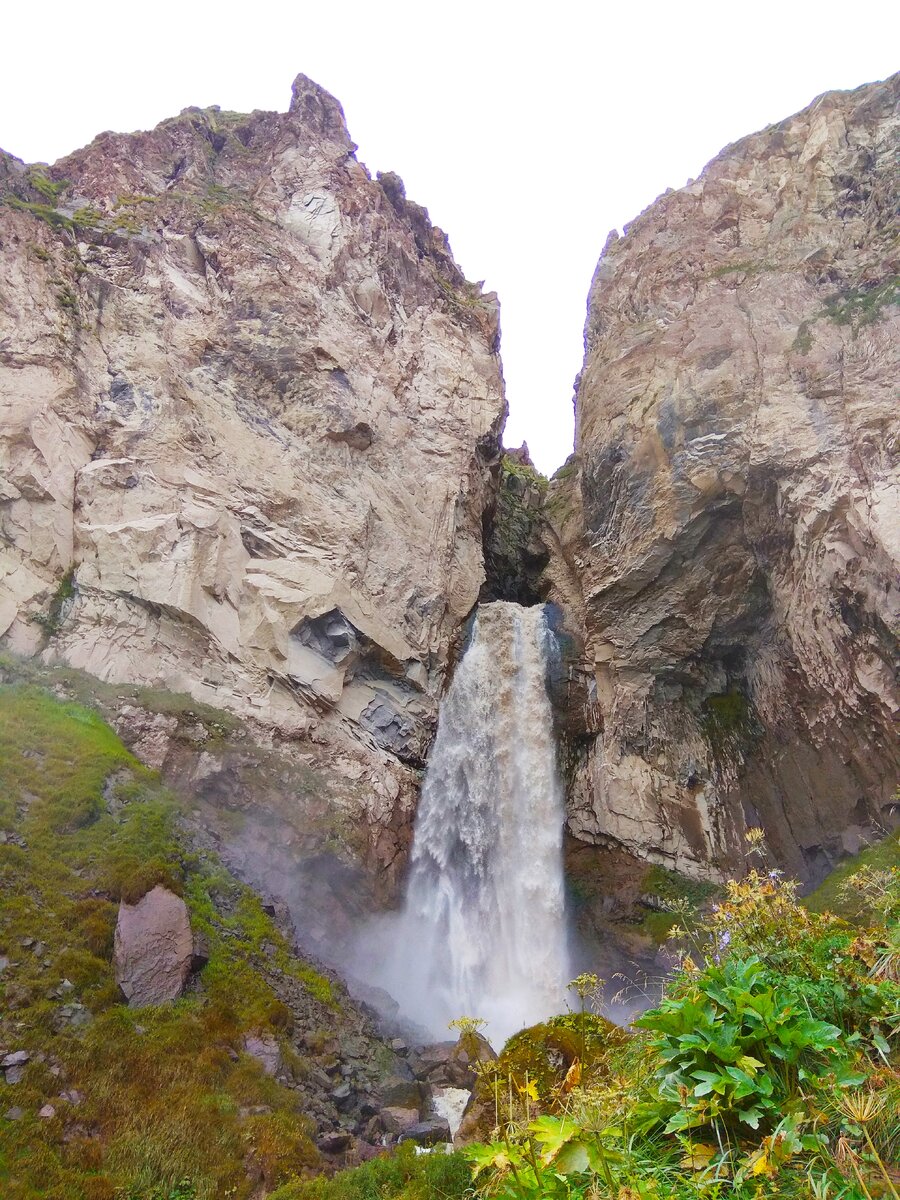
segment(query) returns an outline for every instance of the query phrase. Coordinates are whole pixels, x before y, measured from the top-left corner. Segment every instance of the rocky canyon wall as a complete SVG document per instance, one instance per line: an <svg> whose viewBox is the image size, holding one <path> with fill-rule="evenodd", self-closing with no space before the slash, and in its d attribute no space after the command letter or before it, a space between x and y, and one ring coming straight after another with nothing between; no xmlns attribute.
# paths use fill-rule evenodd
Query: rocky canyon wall
<svg viewBox="0 0 900 1200"><path fill-rule="evenodd" d="M15 654L78 668L110 684L143 684L227 711L299 761L326 768L348 821L371 831L371 850L381 867L396 860L415 802L417 773L432 734L454 634L476 601L483 581L482 528L505 410L496 297L465 281L444 237L393 174L374 180L358 160L337 100L300 75L287 114L189 109L147 133L105 135L52 167L28 167L8 154L0 157L0 642ZM132 704L117 723L156 765L164 765L176 719L157 712L145 720Z"/></svg>
<svg viewBox="0 0 900 1200"><path fill-rule="evenodd" d="M771 860L805 879L815 878L863 836L895 819L900 753L896 736L900 541L898 382L900 362L900 267L897 170L900 77L850 92L826 94L801 113L725 149L694 183L661 197L620 236L610 234L591 286L583 371L576 387L576 455L552 483L547 507L552 560L544 584L564 606L586 649L569 698L581 714L571 738L570 828L583 841L618 845L693 875L720 875L741 863L745 828L763 826Z"/></svg>
<svg viewBox="0 0 900 1200"><path fill-rule="evenodd" d="M459 629L478 599L555 600L570 666L552 679L569 776L569 831L583 844L615 847L695 876L723 876L741 864L745 828L764 827L770 859L808 880L894 816L900 757L894 732L899 540L897 80L822 97L802 113L726 149L693 184L661 198L606 247L593 280L576 408L576 455L546 488L523 450L499 457L505 411L496 298L463 279L445 238L392 174L373 180L355 155L338 102L300 75L287 114L190 109L145 134L106 134L51 168L0 158L0 648L55 668L78 668L129 744L198 800L195 815L223 854L221 806L255 818L226 838L233 866L272 891L291 877L294 900L329 941L336 912L317 909L318 881L343 893L342 913L369 903L322 846L365 860L391 893L403 870L419 780Z"/></svg>

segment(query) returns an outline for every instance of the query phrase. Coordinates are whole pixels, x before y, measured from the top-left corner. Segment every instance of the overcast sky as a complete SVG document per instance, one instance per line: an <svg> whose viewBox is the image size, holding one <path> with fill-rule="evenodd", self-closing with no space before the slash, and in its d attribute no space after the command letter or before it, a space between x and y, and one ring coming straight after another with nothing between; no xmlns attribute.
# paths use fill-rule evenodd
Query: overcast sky
<svg viewBox="0 0 900 1200"><path fill-rule="evenodd" d="M751 3L647 2L631 6L549 0L539 5L481 0L290 3L111 3L95 0L87 6L48 0L8 7L0 19L4 48L0 85L0 146L28 161L53 161L105 131L146 128L192 104L240 110L287 108L292 78L302 70L341 100L361 159L372 170L395 170L450 238L455 255L468 276L499 292L502 306L502 350L511 412L506 444L527 440L536 463L547 472L558 467L572 448L572 382L581 364L585 300L593 269L609 229L622 227L667 188L684 186L726 144L797 111L825 89L853 87L886 76L899 67L900 5L885 0L842 3L755 0Z"/></svg>

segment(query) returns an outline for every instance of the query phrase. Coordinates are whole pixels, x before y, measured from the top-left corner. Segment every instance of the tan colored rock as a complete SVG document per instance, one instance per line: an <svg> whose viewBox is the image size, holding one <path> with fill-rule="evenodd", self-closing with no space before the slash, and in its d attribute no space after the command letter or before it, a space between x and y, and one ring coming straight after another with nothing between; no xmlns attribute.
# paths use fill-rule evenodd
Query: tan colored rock
<svg viewBox="0 0 900 1200"><path fill-rule="evenodd" d="M619 237L611 235L595 273L585 334L586 358L577 393L576 460L552 490L548 507L559 552L551 566L552 587L585 640L590 689L582 727L597 734L577 766L570 798L570 827L583 840L616 843L691 874L727 873L743 861L743 832L748 825L764 826L771 858L803 878L816 877L842 849L842 830L886 826L900 771L900 753L893 724L900 704L894 674L900 618L900 496L897 385L900 350L897 155L899 75L884 83L821 97L803 112L725 149L689 187L662 196Z"/></svg>
<svg viewBox="0 0 900 1200"><path fill-rule="evenodd" d="M114 964L116 981L131 1007L163 1003L179 997L189 976L193 954L193 941L187 908L183 900L161 885L157 885L136 904L120 904L114 939Z"/></svg>
<svg viewBox="0 0 900 1200"><path fill-rule="evenodd" d="M453 636L476 601L484 575L480 532L505 406L499 358L497 298L467 283L453 261L446 238L406 196L396 175L374 180L357 160L337 101L300 75L288 113L235 114L191 108L147 133L104 135L49 170L64 185L51 220L24 205L48 205L21 162L2 158L0 225L0 636L6 648L79 667L109 682L151 684L228 710L279 736L329 745L334 765L360 764L375 786L355 803L373 829L373 855L411 793L433 727ZM137 731L138 752L155 766L166 760L165 727ZM54 609L54 595L66 571L73 571L75 595Z"/></svg>

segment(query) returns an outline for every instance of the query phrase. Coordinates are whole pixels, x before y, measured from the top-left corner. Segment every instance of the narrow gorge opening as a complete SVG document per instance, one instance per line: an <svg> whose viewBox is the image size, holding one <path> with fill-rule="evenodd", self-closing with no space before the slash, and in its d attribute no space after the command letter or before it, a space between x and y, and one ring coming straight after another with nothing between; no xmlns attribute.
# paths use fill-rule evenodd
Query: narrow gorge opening
<svg viewBox="0 0 900 1200"><path fill-rule="evenodd" d="M562 856L564 798L559 774L547 677L554 638L544 607L496 601L477 608L469 641L441 707L436 739L430 754L417 815L408 884L402 913L373 921L359 942L355 969L397 999L403 1015L436 1036L446 1036L448 1022L466 1015L487 1020L487 1034L498 1046L515 1031L561 1010L570 972Z"/></svg>

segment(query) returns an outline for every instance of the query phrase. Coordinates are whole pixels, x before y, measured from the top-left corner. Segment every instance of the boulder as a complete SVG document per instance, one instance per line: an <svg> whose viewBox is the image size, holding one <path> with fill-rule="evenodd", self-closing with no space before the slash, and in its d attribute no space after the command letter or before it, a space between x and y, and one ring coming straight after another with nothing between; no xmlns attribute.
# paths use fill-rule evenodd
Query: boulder
<svg viewBox="0 0 900 1200"><path fill-rule="evenodd" d="M387 1106L378 1112L377 1120L384 1131L389 1134L400 1134L418 1124L420 1120L420 1113L418 1108L405 1108L401 1106Z"/></svg>
<svg viewBox="0 0 900 1200"><path fill-rule="evenodd" d="M419 1122L401 1132L397 1142L412 1141L421 1146L431 1146L444 1143L450 1143L452 1139L449 1123L444 1117L434 1117L425 1121Z"/></svg>
<svg viewBox="0 0 900 1200"><path fill-rule="evenodd" d="M388 1107L398 1106L402 1108L414 1109L421 1112L425 1097L426 1087L416 1079L411 1080L396 1076L390 1076L381 1083L378 1088L383 1104Z"/></svg>
<svg viewBox="0 0 900 1200"><path fill-rule="evenodd" d="M446 1042L423 1046L412 1062L413 1072L418 1079L427 1081L431 1085L472 1090L477 1078L472 1064L497 1058L489 1042L476 1032L464 1034L457 1042Z"/></svg>
<svg viewBox="0 0 900 1200"><path fill-rule="evenodd" d="M244 1048L246 1053L260 1062L266 1075L274 1077L282 1064L281 1052L276 1039L270 1035L247 1035L244 1040Z"/></svg>
<svg viewBox="0 0 900 1200"><path fill-rule="evenodd" d="M351 1140L351 1135L345 1131L332 1131L321 1136L316 1143L318 1149L327 1154L334 1154L339 1153L347 1148Z"/></svg>
<svg viewBox="0 0 900 1200"><path fill-rule="evenodd" d="M193 953L193 941L187 908L183 900L161 885L157 885L136 904L120 904L114 943L114 962L116 981L131 1007L162 1003L176 999L182 992L190 972Z"/></svg>

